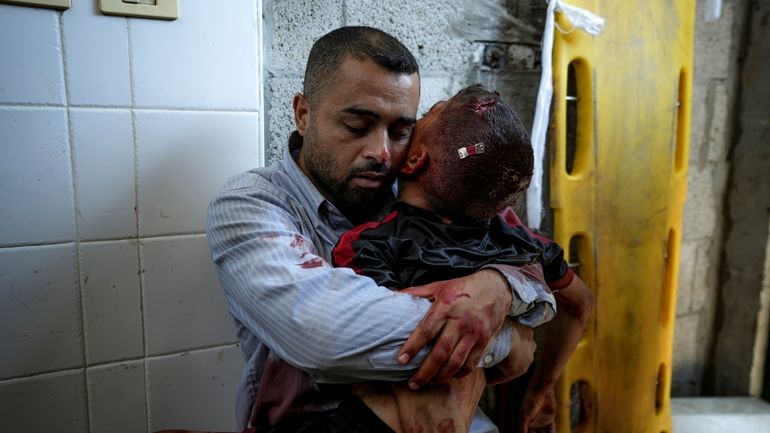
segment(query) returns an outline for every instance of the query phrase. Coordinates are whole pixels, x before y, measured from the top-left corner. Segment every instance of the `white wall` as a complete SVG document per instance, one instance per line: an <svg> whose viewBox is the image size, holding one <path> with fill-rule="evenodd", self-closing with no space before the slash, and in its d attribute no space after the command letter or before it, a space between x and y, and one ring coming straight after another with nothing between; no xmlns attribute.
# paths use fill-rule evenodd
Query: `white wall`
<svg viewBox="0 0 770 433"><path fill-rule="evenodd" d="M180 18L173 22L103 16L97 12L96 0L73 0L73 7L63 12L0 4L0 416L3 432L142 432L169 428L234 429L234 392L243 362L203 235L205 207L229 175L262 164L260 1L180 0Z"/></svg>

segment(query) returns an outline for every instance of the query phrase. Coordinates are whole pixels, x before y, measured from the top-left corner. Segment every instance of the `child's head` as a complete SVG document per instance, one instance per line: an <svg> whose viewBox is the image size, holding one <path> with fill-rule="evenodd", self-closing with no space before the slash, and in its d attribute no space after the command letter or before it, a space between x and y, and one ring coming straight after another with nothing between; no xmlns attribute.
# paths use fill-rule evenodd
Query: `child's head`
<svg viewBox="0 0 770 433"><path fill-rule="evenodd" d="M484 220L490 218L507 206L513 205L527 187L532 176L533 164L533 153L529 137L513 110L503 102L497 93L489 92L478 84L463 89L450 99L436 104L416 125L407 159L402 169L402 178L405 183L414 182L419 183L427 202L436 212L451 216L461 215L478 220Z"/></svg>

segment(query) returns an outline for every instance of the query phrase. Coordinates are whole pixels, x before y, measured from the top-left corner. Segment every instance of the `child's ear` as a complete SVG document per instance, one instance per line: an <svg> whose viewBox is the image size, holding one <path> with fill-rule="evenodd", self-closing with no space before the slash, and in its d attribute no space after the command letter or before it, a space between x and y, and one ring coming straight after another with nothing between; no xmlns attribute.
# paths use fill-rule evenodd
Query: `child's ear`
<svg viewBox="0 0 770 433"><path fill-rule="evenodd" d="M425 169L429 158L425 148L421 146L414 147L409 152L406 160L402 166L400 172L405 175L413 175L418 173Z"/></svg>

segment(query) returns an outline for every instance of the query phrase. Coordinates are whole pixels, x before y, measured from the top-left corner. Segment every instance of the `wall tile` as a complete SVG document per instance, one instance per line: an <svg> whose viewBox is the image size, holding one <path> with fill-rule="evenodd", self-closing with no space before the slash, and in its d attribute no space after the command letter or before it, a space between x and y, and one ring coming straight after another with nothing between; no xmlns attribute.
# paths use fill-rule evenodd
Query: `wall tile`
<svg viewBox="0 0 770 433"><path fill-rule="evenodd" d="M84 320L86 344L86 361L90 364L143 356L143 345L141 299L138 271L139 271L137 246L136 241L120 241L114 242L80 243L80 252L81 289L84 300Z"/></svg>
<svg viewBox="0 0 770 433"><path fill-rule="evenodd" d="M65 100L64 80L63 76L58 14L52 10L0 5L0 79L0 102L63 104Z"/></svg>
<svg viewBox="0 0 770 433"><path fill-rule="evenodd" d="M55 108L14 108L0 107L0 203L12 203L13 206L0 206L0 245L62 241L73 241L75 236L71 167L67 133L65 109Z"/></svg>
<svg viewBox="0 0 770 433"><path fill-rule="evenodd" d="M144 361L137 361L90 368L87 371L90 414L91 433L142 433L147 432L147 422L145 388L145 376Z"/></svg>
<svg viewBox="0 0 770 433"><path fill-rule="evenodd" d="M257 3L252 1L233 2L226 7L204 0L189 0L180 3L179 18L173 22L153 20L131 20L129 24L135 98L136 106L155 107L227 108L252 110L257 109L259 74L257 63Z"/></svg>
<svg viewBox="0 0 770 433"><path fill-rule="evenodd" d="M235 342L234 327L210 257L206 240L203 235L180 237L155 238L142 241L141 249L143 264L143 309L145 317L146 349L148 355L184 350L199 347Z"/></svg>
<svg viewBox="0 0 770 433"><path fill-rule="evenodd" d="M74 244L52 246L6 248L0 249L0 354L0 378L82 366L83 354L81 332L80 304L76 281L75 249Z"/></svg>
<svg viewBox="0 0 770 433"><path fill-rule="evenodd" d="M88 420L86 409L83 372L68 372L0 382L0 405L2 416L2 428L3 432L24 433L32 433L51 432L84 433L88 432Z"/></svg>
<svg viewBox="0 0 770 433"><path fill-rule="evenodd" d="M193 232L204 230L205 212L208 204L227 178L238 172L255 167L259 164L258 131L258 115L254 113L177 112L138 110L136 114L136 124L139 201L140 235L150 235Z"/></svg>
<svg viewBox="0 0 770 433"><path fill-rule="evenodd" d="M97 10L97 2L78 1L62 15L63 30L69 93L69 103L76 104L121 105L126 106L131 104L127 26L125 18L104 16Z"/></svg>
<svg viewBox="0 0 770 433"><path fill-rule="evenodd" d="M176 428L184 428L198 430L235 431L235 396L241 370L244 364L240 348L235 346L225 348L211 349L147 360L148 375L149 431Z"/></svg>
<svg viewBox="0 0 770 433"><path fill-rule="evenodd" d="M79 235L81 239L103 239L136 236L135 185L135 175L133 133L131 114L129 110L71 109L70 114L72 130L72 139L75 164L75 176L77 192L77 215L79 219Z"/></svg>

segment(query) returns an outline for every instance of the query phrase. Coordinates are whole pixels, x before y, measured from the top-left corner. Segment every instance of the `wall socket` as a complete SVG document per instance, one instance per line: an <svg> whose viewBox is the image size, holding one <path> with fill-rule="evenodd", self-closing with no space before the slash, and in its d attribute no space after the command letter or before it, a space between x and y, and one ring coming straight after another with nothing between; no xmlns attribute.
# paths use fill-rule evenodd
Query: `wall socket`
<svg viewBox="0 0 770 433"><path fill-rule="evenodd" d="M112 15L155 19L174 20L178 18L178 0L99 0L99 6L102 13L106 15Z"/></svg>

